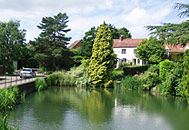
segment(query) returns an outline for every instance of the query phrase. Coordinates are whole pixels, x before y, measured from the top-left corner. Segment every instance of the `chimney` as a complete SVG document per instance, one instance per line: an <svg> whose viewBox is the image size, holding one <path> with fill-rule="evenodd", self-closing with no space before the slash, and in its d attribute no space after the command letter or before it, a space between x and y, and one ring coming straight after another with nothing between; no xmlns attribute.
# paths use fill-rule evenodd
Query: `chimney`
<svg viewBox="0 0 189 130"><path fill-rule="evenodd" d="M124 38L122 34L120 37L120 42L124 40Z"/></svg>

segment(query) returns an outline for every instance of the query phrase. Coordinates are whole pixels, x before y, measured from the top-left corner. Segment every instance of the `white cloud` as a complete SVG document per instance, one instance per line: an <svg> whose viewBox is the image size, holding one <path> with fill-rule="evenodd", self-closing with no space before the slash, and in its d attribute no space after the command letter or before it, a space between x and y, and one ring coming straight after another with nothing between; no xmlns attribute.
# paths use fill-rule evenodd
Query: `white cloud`
<svg viewBox="0 0 189 130"><path fill-rule="evenodd" d="M25 0L0 0L0 21L7 21L11 19L21 20L21 28L27 29L27 34L26 36L27 40L34 38L32 37L37 37L40 31L36 26L41 22L42 17L55 15L59 12L66 12L69 17L68 27L71 28L71 32L67 34L73 38L72 42L73 41L83 37L85 32L89 30L93 26L98 26L103 23L103 21L113 24L117 27L121 27L126 26L130 31L134 38L142 38L147 36L147 32L144 27L144 26L148 25L152 25L161 23L165 21L169 21L175 19L176 15L171 16L170 17L170 13L172 8L173 3L179 2L176 0L167 0L169 1L161 0L156 1L152 0L118 0L95 0L91 1L87 0L68 0L70 1L64 0L29 0L31 1ZM187 2L187 0L182 0L182 2Z"/></svg>

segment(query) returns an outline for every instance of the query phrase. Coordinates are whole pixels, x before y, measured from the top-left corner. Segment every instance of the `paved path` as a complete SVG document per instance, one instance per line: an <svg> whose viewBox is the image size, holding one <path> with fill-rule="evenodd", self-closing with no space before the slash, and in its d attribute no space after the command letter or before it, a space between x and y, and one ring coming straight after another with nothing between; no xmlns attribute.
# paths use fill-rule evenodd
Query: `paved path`
<svg viewBox="0 0 189 130"><path fill-rule="evenodd" d="M41 74L37 74L35 78L20 78L20 76L0 76L0 90L2 88L6 88L6 87L18 85L33 81L35 81L37 77L38 78L42 78L47 77Z"/></svg>

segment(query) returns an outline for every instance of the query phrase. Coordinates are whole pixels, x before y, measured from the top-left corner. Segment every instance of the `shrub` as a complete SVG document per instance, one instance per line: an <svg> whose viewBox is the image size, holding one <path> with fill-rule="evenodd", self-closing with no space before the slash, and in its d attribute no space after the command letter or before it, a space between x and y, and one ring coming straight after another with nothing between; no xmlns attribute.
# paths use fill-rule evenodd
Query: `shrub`
<svg viewBox="0 0 189 130"><path fill-rule="evenodd" d="M128 66L123 68L124 72L124 75L133 75L141 73L147 70L148 68L148 66Z"/></svg>
<svg viewBox="0 0 189 130"><path fill-rule="evenodd" d="M44 78L37 78L35 82L35 87L38 92L42 90L48 89L47 88L47 84Z"/></svg>
<svg viewBox="0 0 189 130"><path fill-rule="evenodd" d="M146 90L150 90L158 84L160 83L159 74L159 65L151 65L148 69L148 70L141 74L140 74L138 78L143 82L143 89Z"/></svg>
<svg viewBox="0 0 189 130"><path fill-rule="evenodd" d="M14 88L2 89L0 89L0 110L1 112L5 112L14 108L15 104L16 104L17 98L19 91L18 87L16 85Z"/></svg>
<svg viewBox="0 0 189 130"><path fill-rule="evenodd" d="M112 73L112 78L115 80L121 80L123 76L123 70L118 69L114 69Z"/></svg>
<svg viewBox="0 0 189 130"><path fill-rule="evenodd" d="M63 85L64 75L61 73L54 73L50 74L47 78L47 82L48 86L58 86Z"/></svg>
<svg viewBox="0 0 189 130"><path fill-rule="evenodd" d="M138 79L135 77L129 76L125 76L121 81L121 87L124 88L130 89L133 90L141 89L142 87L142 82Z"/></svg>
<svg viewBox="0 0 189 130"><path fill-rule="evenodd" d="M121 65L121 69L127 66L131 66L132 64L132 62L122 62Z"/></svg>
<svg viewBox="0 0 189 130"><path fill-rule="evenodd" d="M175 63L174 66L174 68L170 70L170 71L166 73L164 79L166 80L162 82L162 86L164 86L160 89L160 93L164 95L180 95L182 94L181 85L183 70L183 64L179 63Z"/></svg>
<svg viewBox="0 0 189 130"><path fill-rule="evenodd" d="M166 73L169 72L170 72L171 68L172 70L174 66L174 62L173 61L165 60L161 62L160 62L159 66L160 64L160 74L159 75L160 79L162 82L166 80Z"/></svg>
<svg viewBox="0 0 189 130"><path fill-rule="evenodd" d="M67 73L65 77L64 75L65 79L64 83L67 83L71 85L79 86L81 87L86 86L90 84L90 78L88 76L88 72L87 74L85 67L83 65L79 65L81 66L70 68L72 69L68 72Z"/></svg>
<svg viewBox="0 0 189 130"><path fill-rule="evenodd" d="M182 86L183 96L187 97L188 101L189 104L189 50L186 50L184 54L184 61L183 66L184 64L184 70L182 80Z"/></svg>

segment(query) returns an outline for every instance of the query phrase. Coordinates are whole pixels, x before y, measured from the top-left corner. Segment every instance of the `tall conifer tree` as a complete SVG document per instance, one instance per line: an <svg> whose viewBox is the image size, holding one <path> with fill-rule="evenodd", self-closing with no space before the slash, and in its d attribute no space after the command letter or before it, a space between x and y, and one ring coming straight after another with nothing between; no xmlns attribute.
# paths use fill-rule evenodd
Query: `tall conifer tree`
<svg viewBox="0 0 189 130"><path fill-rule="evenodd" d="M38 28L42 30L39 37L37 38L35 42L32 42L33 46L34 46L36 51L36 56L35 54L36 59L39 59L40 64L44 67L51 70L54 70L58 68L66 68L68 63L69 57L69 51L67 47L66 47L71 38L70 37L66 37L66 33L70 31L71 29L66 28L68 27L67 22L68 24L68 15L67 17L66 13L58 13L56 16L52 17L46 17L42 18L42 20Z"/></svg>
<svg viewBox="0 0 189 130"><path fill-rule="evenodd" d="M95 87L106 87L111 86L113 82L111 76L112 71L114 67L115 61L115 55L113 51L113 41L111 31L107 24L105 23L99 27L95 40L94 41L94 42L92 50L92 55L90 59L89 68L88 66L87 70L91 79L92 83Z"/></svg>

